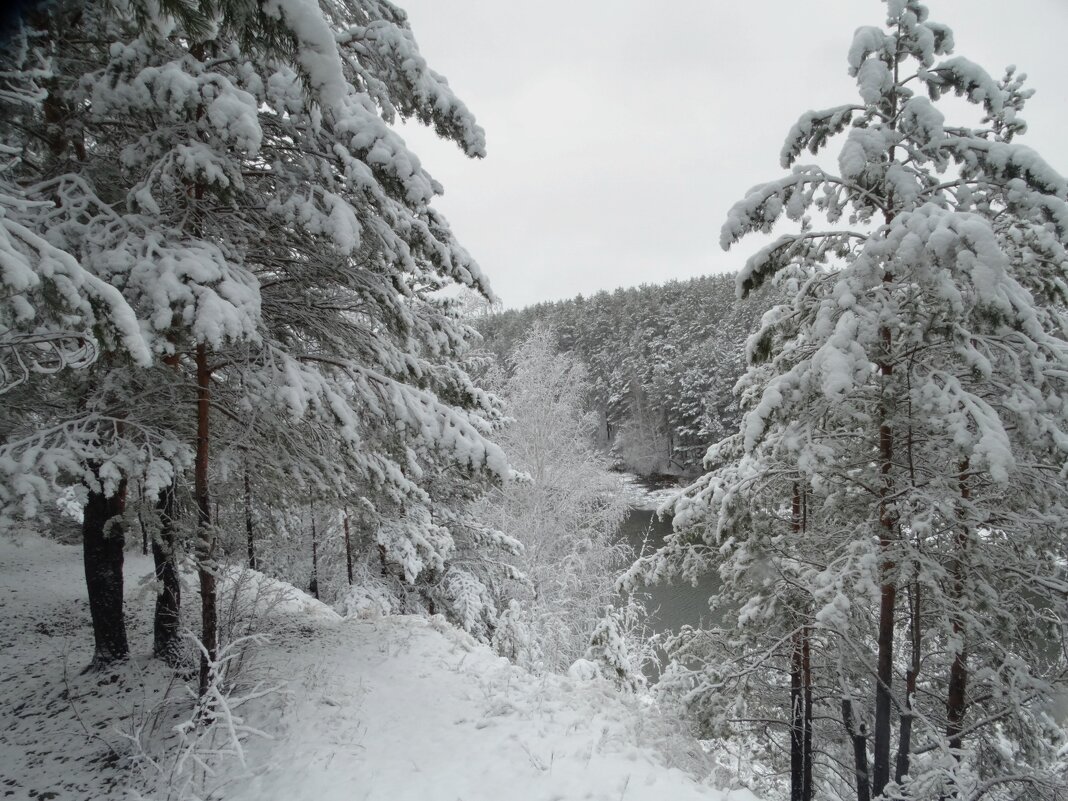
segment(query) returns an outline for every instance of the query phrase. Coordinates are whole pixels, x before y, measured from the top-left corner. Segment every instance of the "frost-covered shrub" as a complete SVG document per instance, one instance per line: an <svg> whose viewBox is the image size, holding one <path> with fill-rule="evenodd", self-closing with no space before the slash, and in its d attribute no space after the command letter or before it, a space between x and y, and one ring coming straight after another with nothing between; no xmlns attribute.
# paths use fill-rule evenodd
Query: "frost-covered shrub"
<svg viewBox="0 0 1068 801"><path fill-rule="evenodd" d="M536 643L533 642L529 625L525 622L523 608L517 599L511 599L498 618L491 643L496 652L518 663L528 665L535 664L539 659Z"/></svg>
<svg viewBox="0 0 1068 801"><path fill-rule="evenodd" d="M643 669L656 661L649 633L645 627L646 610L643 604L631 596L624 605L605 608L603 617L596 623L583 659L597 666L602 674L628 690L635 691L647 686L647 679Z"/></svg>
<svg viewBox="0 0 1068 801"><path fill-rule="evenodd" d="M387 586L381 581L368 581L366 576L360 576L361 580L348 588L338 604L338 609L343 616L371 619L388 615L393 613L394 601Z"/></svg>
<svg viewBox="0 0 1068 801"><path fill-rule="evenodd" d="M505 611L493 626L509 633L493 635L502 652L534 668L563 671L585 652L602 610L616 599L615 578L628 560L627 546L619 541L618 528L626 512L619 478L611 474L592 444L596 422L583 408L584 369L571 358L554 352L552 332L539 327L519 346L509 361L510 374L499 382L509 420L496 435L515 466L528 477L494 490L472 508L472 515L516 539L523 549L507 558L521 579L494 584L496 607Z"/></svg>
<svg viewBox="0 0 1068 801"><path fill-rule="evenodd" d="M460 626L467 632L482 639L487 639L490 634L486 621L495 620L497 616L495 604L488 587L474 574L460 567L452 567L446 572L442 582L441 591L453 616L458 619Z"/></svg>

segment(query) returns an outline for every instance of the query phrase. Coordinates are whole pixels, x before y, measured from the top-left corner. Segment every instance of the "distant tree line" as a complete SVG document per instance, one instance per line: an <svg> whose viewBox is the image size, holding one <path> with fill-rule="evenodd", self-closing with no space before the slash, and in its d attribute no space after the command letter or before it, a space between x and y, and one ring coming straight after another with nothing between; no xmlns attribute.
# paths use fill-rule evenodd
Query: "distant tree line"
<svg viewBox="0 0 1068 801"><path fill-rule="evenodd" d="M588 367L588 406L596 415L598 444L610 451L618 465L640 474L696 475L701 472L702 459L709 446L736 429L740 418L732 389L745 370L745 341L771 303L774 290L757 293L743 301L736 298L734 274L720 274L681 281L623 289L492 314L477 320L476 325L485 338L485 347L503 361L537 323L548 325L555 333L557 350L575 356Z"/></svg>

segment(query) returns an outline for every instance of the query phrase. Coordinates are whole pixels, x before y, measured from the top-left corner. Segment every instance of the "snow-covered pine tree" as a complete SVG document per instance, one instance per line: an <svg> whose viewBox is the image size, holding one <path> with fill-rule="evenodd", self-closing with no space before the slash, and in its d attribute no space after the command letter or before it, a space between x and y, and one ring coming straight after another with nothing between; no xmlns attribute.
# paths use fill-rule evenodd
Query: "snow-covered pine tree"
<svg viewBox="0 0 1068 801"><path fill-rule="evenodd" d="M214 10L216 24L195 29L148 5L74 8L86 42L112 42L102 57L66 58L69 69L56 87L88 145L83 172L106 184L111 205L62 231L86 267L123 291L165 367L135 376L154 392L176 387L184 397L170 408L168 433L195 446L193 493L197 507L205 644L211 653L214 541L208 487L220 474L209 459L209 445L276 462L303 457L287 474L299 476L295 491L313 485L315 498L346 496L355 486L369 487L404 513L413 503L431 509L420 463L439 459L462 466L459 481L486 472L500 476L509 472L502 452L483 438L495 413L491 398L474 386L456 361L471 333L436 291L454 282L490 294L477 267L430 204L441 189L389 125L398 116L419 118L475 156L483 154L483 134L461 102L420 57L402 11L388 3L287 0L252 11L256 23L275 32L269 48L231 20L229 3ZM228 443L212 433L220 411L236 438ZM129 408L108 437L122 441L134 415ZM105 495L114 496L130 465L119 465ZM287 441L303 446L280 454ZM109 396L120 407L124 390Z"/></svg>
<svg viewBox="0 0 1068 801"><path fill-rule="evenodd" d="M83 131L71 123L73 112L63 88L64 58L56 48L61 30L45 12L37 11L4 51L4 107L4 207L5 297L2 315L5 344L0 349L5 388L19 387L4 398L6 430L0 456L0 520L48 509L56 483L83 479L88 489L84 518L86 572L96 645L95 665L126 656L127 646L122 610L122 537L123 473L137 469L156 480L169 469L170 456L158 459L160 442L150 428L125 417L112 401L120 381L100 381L98 370L120 364L144 370L151 360L150 346L132 309L118 290L85 266L77 243L65 234L101 216L114 218L92 184L79 173L88 155ZM101 442L101 433L126 428L131 447L109 447ZM89 367L78 373L61 370L65 366Z"/></svg>
<svg viewBox="0 0 1068 801"><path fill-rule="evenodd" d="M794 298L767 314L748 346L751 368L739 386L746 410L739 433L708 452L709 472L676 503L676 533L662 552L633 571L650 578L717 570L724 581L720 627L681 636L667 687L676 687L712 731L766 737L791 758L791 797L1056 798L1062 794L1064 729L1051 717L1051 699L1065 681L1064 513L1068 504L1068 319L1065 314L1068 229L1068 184L1036 152L1013 141L1026 127L1019 114L1029 94L1012 67L1000 81L952 51L953 35L916 0L888 0L886 26L860 28L849 50L849 70L857 79L860 101L803 115L788 136L781 159L790 174L755 188L731 210L721 236L726 249L750 232L769 232L783 216L800 223L800 232L784 235L749 259L737 282L743 295L774 277ZM952 93L966 98L983 119L972 125L950 125L936 104ZM838 171L797 161L805 149L818 153L839 136Z"/></svg>
<svg viewBox="0 0 1068 801"><path fill-rule="evenodd" d="M125 350L140 365L149 362L149 353L133 312L116 289L85 270L72 255L45 236L50 228L73 213L62 202L81 208L86 188L81 182L56 180L50 175L52 157L66 149L61 132L50 130L43 148L34 152L9 125L0 130L0 251L3 267L0 276L4 290L0 316L0 393L6 393L37 375L51 375L67 367L84 367L96 359L102 347L97 338L108 338L108 348ZM0 66L0 107L6 120L17 124L57 112L46 88L53 77L46 51L22 30L6 42Z"/></svg>

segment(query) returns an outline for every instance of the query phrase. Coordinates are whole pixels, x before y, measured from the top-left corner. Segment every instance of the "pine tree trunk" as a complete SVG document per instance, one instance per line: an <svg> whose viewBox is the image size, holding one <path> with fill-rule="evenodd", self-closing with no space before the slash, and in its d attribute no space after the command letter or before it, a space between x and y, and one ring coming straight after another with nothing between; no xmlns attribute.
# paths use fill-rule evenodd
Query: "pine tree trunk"
<svg viewBox="0 0 1068 801"><path fill-rule="evenodd" d="M177 533L175 529L176 511L176 498L175 487L173 484L162 491L157 501L157 509L160 522L159 538L154 538L151 544L156 580L159 586L155 606L153 631L154 635L153 654L174 667L181 663L183 654L180 631L181 586L178 564Z"/></svg>
<svg viewBox="0 0 1068 801"><path fill-rule="evenodd" d="M805 756L804 752L805 730L805 718L802 671L802 634L799 629L792 638L790 701L790 752L791 756L790 777L790 801L807 801L805 794Z"/></svg>
<svg viewBox="0 0 1068 801"><path fill-rule="evenodd" d="M966 697L968 676L966 630L960 614L953 614L953 637L959 641L950 668L947 699L947 733L948 745L959 760L962 741L961 733L967 705ZM954 540L955 552L951 572L953 582L950 595L957 609L961 607L964 595L964 584L969 535L968 526L962 525L957 528ZM965 475L969 468L969 460L965 459L961 465L960 489L962 502L966 505L970 499L970 491Z"/></svg>
<svg viewBox="0 0 1068 801"><path fill-rule="evenodd" d="M350 587L353 583L353 563L350 537L349 518L347 508L344 512L343 524L344 526L344 536L346 556L347 580Z"/></svg>
<svg viewBox="0 0 1068 801"><path fill-rule="evenodd" d="M319 601L318 570L317 537L315 521L314 508L311 511L311 533L312 555L312 571L309 586L309 593Z"/></svg>
<svg viewBox="0 0 1068 801"><path fill-rule="evenodd" d="M963 649L956 654L951 665L950 672L947 703L947 736L949 748L954 751L958 759L962 741L962 724L966 709L966 692L968 675L966 661L966 653ZM962 637L963 631L956 621L954 625L954 634Z"/></svg>
<svg viewBox="0 0 1068 801"><path fill-rule="evenodd" d="M921 643L920 622L920 586L914 582L910 594L910 629L911 663L906 675L905 710L900 720L897 762L895 772L895 781L900 785L910 769L911 732L914 717L913 703L920 666Z"/></svg>
<svg viewBox="0 0 1068 801"><path fill-rule="evenodd" d="M143 482L139 482L139 487L138 491L139 501L137 509L137 514L142 540L142 555L148 555L149 551L149 534L143 518L143 508L145 499Z"/></svg>
<svg viewBox="0 0 1068 801"><path fill-rule="evenodd" d="M812 709L810 646L808 640L809 628L802 624L792 639L790 703L791 707L791 801L812 801ZM799 484L795 482L793 487L792 508L792 532L798 536L802 530L802 499Z"/></svg>
<svg viewBox="0 0 1068 801"><path fill-rule="evenodd" d="M918 677L921 665L921 589L918 581L914 578L909 586L908 597L909 616L910 664L906 674L904 709L900 718L897 760L895 770L895 781L899 786L909 774L911 765L911 736L913 723L915 718L914 703ZM905 436L905 450L907 458L909 482L911 488L915 491L917 484L914 456L914 434L912 423L914 416L912 401L912 381L911 370L907 369L905 374L909 424ZM922 540L917 536L913 545L917 551L922 550Z"/></svg>
<svg viewBox="0 0 1068 801"><path fill-rule="evenodd" d="M802 631L802 672L804 715L804 729L803 750L804 762L803 785L803 795L804 801L813 801L813 703L811 657L811 630L806 626Z"/></svg>
<svg viewBox="0 0 1068 801"><path fill-rule="evenodd" d="M244 487L245 521L247 544L248 565L251 570L259 570L256 553L253 521L252 514L252 497L249 473L247 462L244 468Z"/></svg>
<svg viewBox="0 0 1068 801"><path fill-rule="evenodd" d="M123 576L125 533L120 516L124 510L126 486L124 480L113 497L90 489L83 512L82 534L83 542L83 562L94 637L94 655L86 671L99 669L114 661L125 659L129 651L123 608L124 596ZM70 110L57 79L53 77L44 81L46 92L42 102L42 110L46 127L46 140L51 155L49 169L67 159L72 133L78 130L69 124ZM29 16L34 28L54 34L53 8L38 3ZM75 156L84 162L86 155L83 137L75 135L73 139ZM92 463L87 466L99 481L99 463ZM63 205L63 199L57 190L52 199L58 207ZM79 11L69 21L75 24L80 17Z"/></svg>
<svg viewBox="0 0 1068 801"><path fill-rule="evenodd" d="M208 478L210 431L210 373L206 346L200 343L196 348L197 402L197 436L194 466L194 493L198 516L197 537L197 562L202 612L201 627L201 643L206 651L200 655L199 692L202 697L209 687L211 666L217 661L218 651L217 597L214 558L214 539L211 522L210 496Z"/></svg>
<svg viewBox="0 0 1068 801"><path fill-rule="evenodd" d="M383 578L389 578L390 574L388 564L386 547L382 544L378 544L377 548L380 560L380 573Z"/></svg>
<svg viewBox="0 0 1068 801"><path fill-rule="evenodd" d="M896 600L896 587L888 582L881 587L879 621L876 702L874 732L872 788L874 795L879 797L889 780L890 766L892 698L891 689L893 662L894 609Z"/></svg>
<svg viewBox="0 0 1068 801"><path fill-rule="evenodd" d="M126 487L124 480L116 492L110 497L91 489L83 512L83 559L94 638L94 656L86 671L97 670L115 661L125 659L129 651L123 608L124 590L123 574L125 537L121 517L124 508ZM96 475L100 465L90 465Z"/></svg>
<svg viewBox="0 0 1068 801"><path fill-rule="evenodd" d="M883 421L879 430L879 455L882 480L880 488L880 549L884 555L880 567L882 583L880 591L880 605L878 623L878 645L872 775L872 793L879 797L889 780L890 768L891 735L894 622L897 588L892 575L895 563L887 554L895 539L896 519L888 501L893 482L892 465L894 443L893 430L888 420L891 411L884 405L881 411ZM880 365L880 373L885 383L894 372L890 361L892 353L892 333L884 328L882 335L884 353ZM890 283L893 276L886 275L883 282Z"/></svg>
<svg viewBox="0 0 1068 801"><path fill-rule="evenodd" d="M854 768L857 791L857 801L870 801L871 795L870 790L867 755L867 738L863 730L858 731L853 714L852 700L843 697L841 703L843 724L853 746L854 760Z"/></svg>

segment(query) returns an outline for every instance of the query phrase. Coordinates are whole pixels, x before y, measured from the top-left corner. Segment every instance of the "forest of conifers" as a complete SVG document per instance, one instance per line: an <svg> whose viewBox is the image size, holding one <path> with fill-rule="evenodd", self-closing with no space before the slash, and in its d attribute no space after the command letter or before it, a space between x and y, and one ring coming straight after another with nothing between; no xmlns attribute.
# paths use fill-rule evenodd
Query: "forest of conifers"
<svg viewBox="0 0 1068 801"><path fill-rule="evenodd" d="M660 797L810 801L1066 801L1068 780L1068 180L1023 140L1031 90L1015 66L994 74L956 53L953 33L918 0L884 0L842 46L856 95L798 116L780 152L781 173L745 192L723 220L719 245L737 256L737 272L499 312L490 282L434 205L442 191L397 128L417 121L473 159L486 155L485 133L451 86L421 55L405 13L387 0L51 0L15 20L0 58L0 518L2 787L35 799L125 793L172 799L317 798L472 797L503 763L527 771L516 799ZM679 480L658 511L672 531L630 542L620 531L636 515L620 472ZM708 588L697 624L650 633L646 587L683 583Z"/></svg>
<svg viewBox="0 0 1068 801"><path fill-rule="evenodd" d="M598 416L597 441L618 466L640 475L698 476L707 446L736 429L741 416L732 389L745 370L745 339L772 302L769 291L741 300L737 297L734 274L721 274L658 286L648 285L559 302L538 304L518 311L506 311L474 319L475 325L485 338L484 346L502 361L537 323L552 329L557 350L577 357L587 368L587 401Z"/></svg>

